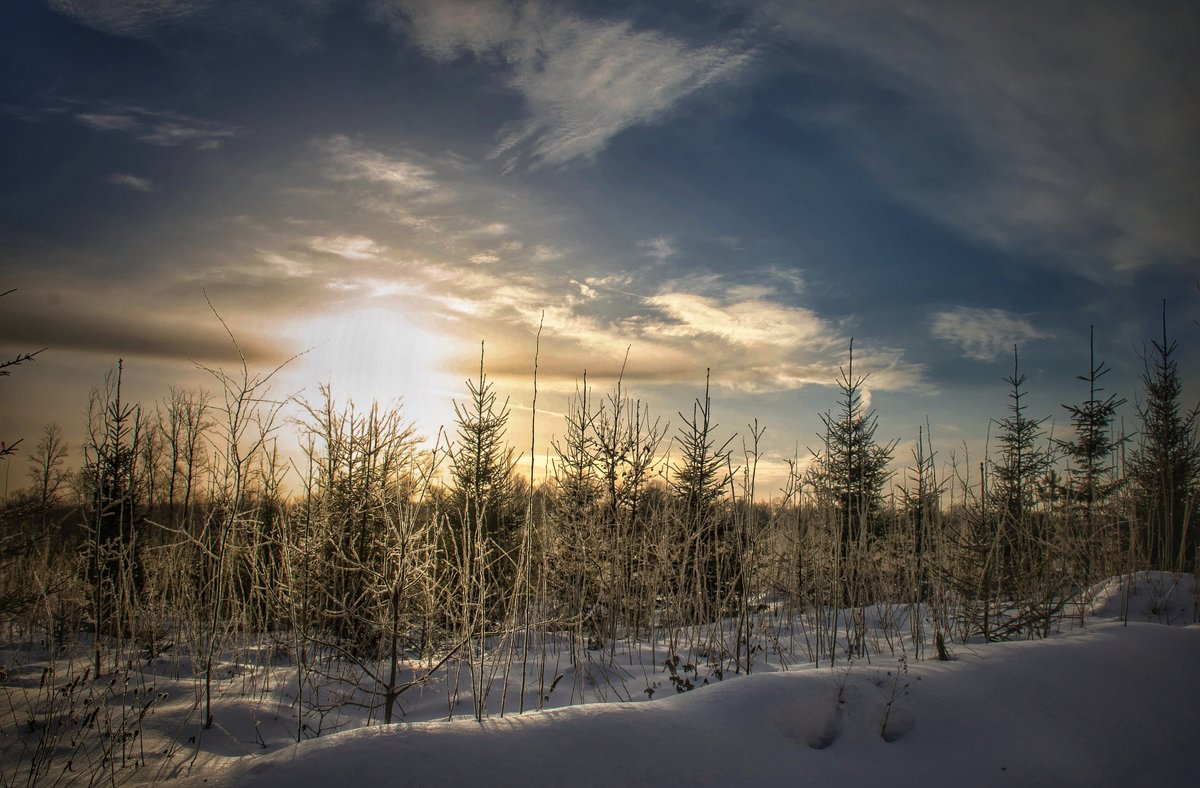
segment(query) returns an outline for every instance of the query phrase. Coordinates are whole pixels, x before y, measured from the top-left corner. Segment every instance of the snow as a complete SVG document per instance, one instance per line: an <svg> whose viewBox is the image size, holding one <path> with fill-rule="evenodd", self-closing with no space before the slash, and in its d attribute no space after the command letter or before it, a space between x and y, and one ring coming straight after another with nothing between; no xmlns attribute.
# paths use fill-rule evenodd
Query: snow
<svg viewBox="0 0 1200 788"><path fill-rule="evenodd" d="M404 722L388 726L353 704L332 709L323 719L307 714L304 741L297 745L297 670L285 651L261 646L223 655L213 729L202 730L200 696L184 657L164 655L131 674L139 698L167 694L141 721L136 745L151 754L148 765L114 770L114 784L168 781L195 786L466 785L641 785L1187 785L1196 782L1200 722L1200 626L1194 624L1197 588L1191 576L1139 572L1098 585L1082 595L1086 603L1049 639L1002 643L951 644L953 660L916 659L912 643L862 659L815 667L779 653L762 652L751 676L722 675L696 657L695 691L674 693L662 643L622 647L604 673L605 655L588 652L588 669L574 672L567 657L558 657L563 678L549 695L548 710L517 713L515 680L501 716L498 688L488 702L490 717L473 719L465 668L456 704L453 676L446 674L403 695ZM0 776L9 775L22 718L20 692L35 693L42 663L13 661L11 653L0 655L10 668L7 682L0 682ZM305 689L328 701L340 694L357 699L349 684L325 679ZM526 708L535 707L539 688L527 687ZM657 685L653 700L642 690Z"/></svg>
<svg viewBox="0 0 1200 788"><path fill-rule="evenodd" d="M319 786L359 783L382 786L510 784L554 785L996 785L1012 786L1193 785L1200 766L1200 626L1161 626L1194 620L1195 583L1162 572L1114 579L1094 589L1084 628L1045 640L959 646L954 661L910 663L902 658L754 674L646 703L595 704L490 718L375 726L321 738L240 762L208 784Z"/></svg>
<svg viewBox="0 0 1200 788"><path fill-rule="evenodd" d="M1193 575L1156 571L1147 571L1113 578L1092 588L1087 595L1091 602L1087 614L1097 618L1153 622L1165 624L1187 624L1197 621L1198 586Z"/></svg>

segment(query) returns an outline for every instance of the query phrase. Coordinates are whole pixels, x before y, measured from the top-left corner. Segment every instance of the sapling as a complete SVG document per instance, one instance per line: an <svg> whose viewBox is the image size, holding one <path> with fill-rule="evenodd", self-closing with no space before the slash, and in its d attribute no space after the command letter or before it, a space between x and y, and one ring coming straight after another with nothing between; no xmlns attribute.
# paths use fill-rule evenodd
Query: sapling
<svg viewBox="0 0 1200 788"><path fill-rule="evenodd" d="M885 702L883 718L880 727L880 736L889 743L897 741L906 731L899 729L894 723L896 716L896 703L902 697L906 696L910 685L906 678L908 671L907 657L906 653L901 653L895 669L886 672L886 679L881 686L877 683Z"/></svg>

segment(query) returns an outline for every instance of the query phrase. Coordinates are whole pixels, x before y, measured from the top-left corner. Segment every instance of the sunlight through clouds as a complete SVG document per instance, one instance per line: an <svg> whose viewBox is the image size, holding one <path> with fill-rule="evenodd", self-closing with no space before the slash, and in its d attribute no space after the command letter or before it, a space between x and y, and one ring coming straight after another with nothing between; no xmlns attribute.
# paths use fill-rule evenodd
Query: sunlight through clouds
<svg viewBox="0 0 1200 788"><path fill-rule="evenodd" d="M406 417L424 425L446 424L450 416L449 393L457 388L458 376L444 370L446 361L453 356L452 342L429 326L404 316L406 310L380 305L326 313L294 320L282 327L282 332L297 342L303 355L285 369L282 387L291 390L302 390L307 397L315 397L317 384L331 383L336 397L365 407L375 400L383 404L402 400Z"/></svg>
<svg viewBox="0 0 1200 788"><path fill-rule="evenodd" d="M832 385L847 356L851 336L810 309L773 301L768 288L756 286L721 287L721 281L707 281L705 291L724 293L718 296L689 290L667 289L653 296L637 296L595 279L571 282L576 292L562 301L532 286L496 285L487 304L490 325L522 325L526 335L543 323L543 352L539 371L560 388L573 386L586 368L593 380L615 378L629 358L628 376L650 386L694 382L707 366L719 373L717 385L742 393L769 393ZM871 374L871 388L885 390L928 390L923 365L907 360L903 350L860 339L855 348L856 367ZM500 354L496 368L500 374L517 377L528 376L529 358Z"/></svg>

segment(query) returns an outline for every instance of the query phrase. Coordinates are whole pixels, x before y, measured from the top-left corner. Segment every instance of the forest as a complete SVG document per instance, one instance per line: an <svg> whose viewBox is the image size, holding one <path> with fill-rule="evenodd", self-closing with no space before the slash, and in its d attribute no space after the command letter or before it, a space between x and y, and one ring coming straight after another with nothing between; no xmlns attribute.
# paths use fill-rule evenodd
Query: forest
<svg viewBox="0 0 1200 788"><path fill-rule="evenodd" d="M735 436L720 427L708 387L667 422L620 382L600 391L581 378L542 482L508 430L509 406L487 374L485 356L455 405L455 422L431 444L398 406L339 401L327 385L290 421L271 390L273 370L212 368L209 389L174 389L159 403L134 403L122 392L123 361L89 395L86 440L77 466L58 424L3 449L29 457L28 483L0 512L0 785L124 782L184 776L209 753L203 743L240 717L255 697L294 743L350 727L405 720L421 695L440 698L442 718L486 718L599 700L650 700L759 670L869 663L878 656L950 661L967 644L1047 638L1083 616L1104 582L1153 570L1178 579L1198 569L1197 502L1200 498L1200 411L1184 401L1183 377L1164 321L1163 333L1146 345L1135 429L1122 433L1113 417L1127 399L1105 388L1106 363L1089 356L1063 438L1026 412L1027 381L1014 348L1007 409L990 424L990 453L979 462L943 462L922 428L911 457L896 457L897 442L880 440L850 343L818 450L796 465L784 490L766 497L756 482L762 430L754 423ZM2 374L37 374L35 353L6 359ZM284 431L299 436L301 459L285 459L280 447Z"/></svg>

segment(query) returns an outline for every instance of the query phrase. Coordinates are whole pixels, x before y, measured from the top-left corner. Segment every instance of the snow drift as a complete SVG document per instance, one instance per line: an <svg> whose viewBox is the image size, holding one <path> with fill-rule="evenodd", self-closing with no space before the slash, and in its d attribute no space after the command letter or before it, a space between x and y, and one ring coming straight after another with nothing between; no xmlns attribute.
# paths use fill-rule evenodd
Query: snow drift
<svg viewBox="0 0 1200 788"><path fill-rule="evenodd" d="M589 705L500 718L378 726L325 737L239 763L223 774L207 774L205 783L243 786L412 785L685 785L1186 785L1195 779L1200 718L1200 628L1103 621L1083 630L1047 640L959 647L955 661L911 664L895 659L828 668L762 673L649 703Z"/></svg>

